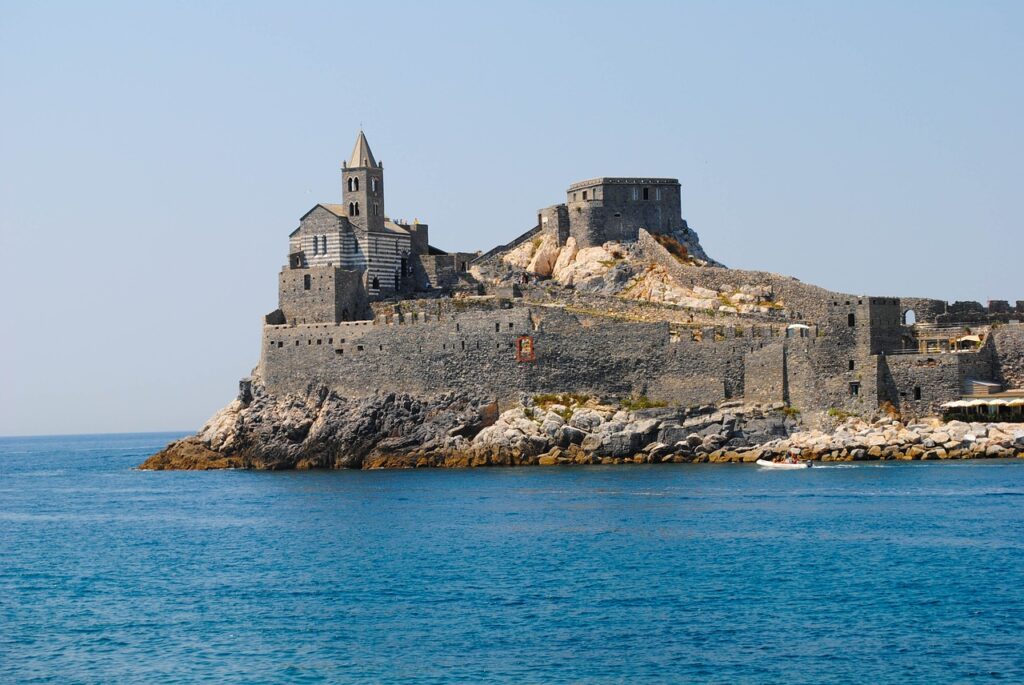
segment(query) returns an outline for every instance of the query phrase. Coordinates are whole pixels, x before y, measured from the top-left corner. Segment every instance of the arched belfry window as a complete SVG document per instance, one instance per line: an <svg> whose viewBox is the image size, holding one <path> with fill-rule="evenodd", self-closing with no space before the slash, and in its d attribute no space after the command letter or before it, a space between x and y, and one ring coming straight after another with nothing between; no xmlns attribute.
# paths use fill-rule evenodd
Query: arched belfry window
<svg viewBox="0 0 1024 685"><path fill-rule="evenodd" d="M347 182L348 186L348 191L351 192L354 190L354 185L353 183L354 179L353 177L349 177Z"/></svg>
<svg viewBox="0 0 1024 685"><path fill-rule="evenodd" d="M355 191L359 191L359 180L358 178L354 178L354 189Z"/></svg>
<svg viewBox="0 0 1024 685"><path fill-rule="evenodd" d="M349 210L348 212L349 216L355 216L356 214L356 208L355 210L356 205L354 202L350 202L349 205Z"/></svg>
<svg viewBox="0 0 1024 685"><path fill-rule="evenodd" d="M360 211L359 204L360 203L356 202L354 204L354 216L358 216L360 215Z"/></svg>
<svg viewBox="0 0 1024 685"><path fill-rule="evenodd" d="M372 180L371 178L371 186L372 192L376 193L378 189L377 179L373 178Z"/></svg>

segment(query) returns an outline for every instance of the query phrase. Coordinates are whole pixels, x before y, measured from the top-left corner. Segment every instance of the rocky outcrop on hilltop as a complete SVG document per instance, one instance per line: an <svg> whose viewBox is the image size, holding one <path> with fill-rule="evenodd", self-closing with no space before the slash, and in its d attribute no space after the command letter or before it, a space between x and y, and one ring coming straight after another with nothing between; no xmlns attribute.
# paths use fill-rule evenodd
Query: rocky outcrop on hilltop
<svg viewBox="0 0 1024 685"><path fill-rule="evenodd" d="M693 283L683 284L664 267L645 258L638 244L625 244L613 241L596 246L579 248L574 237L569 237L564 245L559 246L553 236L545 234L518 246L502 256L502 263L520 273L582 292L704 311L721 312L731 314L763 314L784 310L784 303L774 300L771 287L745 284L717 289ZM696 241L696 248L703 259L692 252L693 247L680 241L675 235L652 237L666 250L669 257L686 266L707 266L717 264L708 260ZM489 279L481 270L477 275L483 282ZM510 278L508 272L497 276L498 280Z"/></svg>

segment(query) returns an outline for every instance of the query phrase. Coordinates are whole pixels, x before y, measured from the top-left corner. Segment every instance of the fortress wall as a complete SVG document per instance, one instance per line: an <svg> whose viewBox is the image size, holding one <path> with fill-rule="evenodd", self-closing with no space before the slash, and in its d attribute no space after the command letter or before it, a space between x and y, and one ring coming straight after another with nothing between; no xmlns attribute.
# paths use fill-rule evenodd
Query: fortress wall
<svg viewBox="0 0 1024 685"><path fill-rule="evenodd" d="M360 272L325 266L306 269L283 269L279 275L280 308L289 323L303 323L317 321L333 321L358 319L369 315L367 299ZM307 275L309 279L309 289L305 288Z"/></svg>
<svg viewBox="0 0 1024 685"><path fill-rule="evenodd" d="M902 313L905 317L906 312L913 311L917 322L922 323L937 323L947 311L947 302L940 300L921 298L904 297L900 299Z"/></svg>
<svg viewBox="0 0 1024 685"><path fill-rule="evenodd" d="M993 328L989 338L992 342L994 359L993 364L994 379L999 381L1012 388L1024 388L1024 324L1012 324L1008 325L998 326Z"/></svg>
<svg viewBox="0 0 1024 685"><path fill-rule="evenodd" d="M880 400L877 373L877 359L868 353L867 348L852 337L823 337L790 338L785 341L786 353L786 381L790 404L803 411L819 411L834 408L867 416L875 411ZM853 391L851 384L857 384L857 393Z"/></svg>
<svg viewBox="0 0 1024 685"><path fill-rule="evenodd" d="M690 405L714 402L743 394L745 354L767 342L744 337L715 339L713 331L703 341L674 337L668 324L623 322L575 316L560 309L516 309L446 315L403 316L405 323L364 322L299 326L264 326L260 371L272 393L301 392L311 384L322 384L348 396L367 396L382 388L397 388L426 395L449 390L466 390L484 397L510 398L521 392L579 392L605 396L646 395L654 399ZM517 339L522 335L532 336L536 360L516 361Z"/></svg>
<svg viewBox="0 0 1024 685"><path fill-rule="evenodd" d="M959 399L961 394L961 368L960 355L951 354L923 355L889 355L879 361L883 366L882 376L886 376L894 392L890 400L904 415L921 416L936 412L942 403ZM921 400L915 399L915 387L920 389Z"/></svg>
<svg viewBox="0 0 1024 685"><path fill-rule="evenodd" d="M787 394L785 374L785 346L783 340L779 340L748 353L744 360L745 377L744 390L744 396L750 402L769 403L785 401Z"/></svg>
<svg viewBox="0 0 1024 685"><path fill-rule="evenodd" d="M965 323L1006 323L1024 318L1024 301L1013 302L997 300L990 300L987 305L974 301L957 301L950 304L940 300L931 300L919 298L902 298L906 309L914 309L919 321L942 324Z"/></svg>
<svg viewBox="0 0 1024 685"><path fill-rule="evenodd" d="M791 310L793 319L820 322L828 318L828 302L837 297L851 297L829 291L823 288L803 283L796 279L766 272L729 269L718 267L701 267L682 264L645 231L640 230L638 245L644 257L662 266L683 285L689 287L700 286L721 291L735 290L744 285L770 286L774 300L782 302L787 309Z"/></svg>

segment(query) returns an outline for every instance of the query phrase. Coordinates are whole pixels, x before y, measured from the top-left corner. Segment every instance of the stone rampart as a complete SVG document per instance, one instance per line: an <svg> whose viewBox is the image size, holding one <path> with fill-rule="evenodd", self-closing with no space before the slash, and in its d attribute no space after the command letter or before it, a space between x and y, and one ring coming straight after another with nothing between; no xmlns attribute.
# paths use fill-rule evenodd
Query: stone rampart
<svg viewBox="0 0 1024 685"><path fill-rule="evenodd" d="M990 335L990 340L993 347L993 355L996 374L996 380L1009 387L1024 388L1024 324L1012 324L994 327Z"/></svg>
<svg viewBox="0 0 1024 685"><path fill-rule="evenodd" d="M361 322L264 327L260 371L272 393L302 392L312 385L325 385L347 396L366 396L384 388L402 388L409 392L428 394L451 390L475 393L479 397L512 398L518 393L573 392L607 396L647 395L651 398L686 405L708 403L744 395L744 356L772 340L751 335L737 336L735 328L711 328L683 334L668 324L622 321L571 313L561 308L521 306L503 310L455 312L426 311L397 313L389 319ZM529 336L529 355L524 359L521 337Z"/></svg>

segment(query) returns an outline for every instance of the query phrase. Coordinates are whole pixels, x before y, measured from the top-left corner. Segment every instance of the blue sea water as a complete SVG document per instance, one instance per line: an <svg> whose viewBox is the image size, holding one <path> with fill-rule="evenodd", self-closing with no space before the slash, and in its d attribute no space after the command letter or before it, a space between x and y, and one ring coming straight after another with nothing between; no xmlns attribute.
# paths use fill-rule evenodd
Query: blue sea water
<svg viewBox="0 0 1024 685"><path fill-rule="evenodd" d="M0 439L0 682L23 683L904 683L1024 682L1024 461L839 465L799 472L769 472L741 464L352 472L139 472L132 468L175 435L143 434Z"/></svg>

